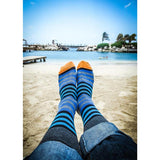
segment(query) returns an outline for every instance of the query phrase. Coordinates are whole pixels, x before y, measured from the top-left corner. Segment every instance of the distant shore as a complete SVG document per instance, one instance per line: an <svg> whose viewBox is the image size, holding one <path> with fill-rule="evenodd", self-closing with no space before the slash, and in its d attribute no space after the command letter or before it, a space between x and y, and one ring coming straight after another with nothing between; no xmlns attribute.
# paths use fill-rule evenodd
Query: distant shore
<svg viewBox="0 0 160 160"><path fill-rule="evenodd" d="M126 53L137 53L137 49L135 48L129 48L123 47L119 48L115 47L105 48L97 48L97 46L95 45L91 46L87 46L75 47L77 48L76 51L90 51L105 52L111 52ZM30 51L34 51L32 50L37 51L67 51L70 49L68 48L70 47L66 46L60 45L62 46L54 45L29 45L27 46L23 46L23 52Z"/></svg>
<svg viewBox="0 0 160 160"><path fill-rule="evenodd" d="M88 46L84 47L80 47L76 50L79 51L91 51L106 52L113 52L117 53L115 52L122 53L137 53L137 49L135 48L128 48L124 47L120 48L115 47L105 48L106 47L102 48L97 48L97 46Z"/></svg>
<svg viewBox="0 0 160 160"><path fill-rule="evenodd" d="M93 68L95 80L94 84L93 93L93 100L96 106L108 121L115 123L117 127L125 133L131 136L136 143L137 139L137 68L136 61L133 66L132 63L128 61L128 62L112 64L108 65L101 63L101 66L91 62ZM37 146L47 130L56 114L58 108L58 104L60 100L59 94L58 79L58 72L62 64L55 64L49 63L43 62L45 63L35 63L27 65L24 65L23 70L23 115L24 113L23 122L23 131L24 137L23 141L24 153L23 151L24 157L30 154ZM77 113L75 116L75 125L77 133L79 139L83 131L83 126L81 118Z"/></svg>

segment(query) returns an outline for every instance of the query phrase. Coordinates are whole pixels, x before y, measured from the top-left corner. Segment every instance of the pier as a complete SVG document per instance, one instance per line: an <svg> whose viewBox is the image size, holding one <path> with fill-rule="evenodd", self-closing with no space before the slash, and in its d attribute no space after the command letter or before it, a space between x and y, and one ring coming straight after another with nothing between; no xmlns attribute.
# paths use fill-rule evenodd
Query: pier
<svg viewBox="0 0 160 160"><path fill-rule="evenodd" d="M41 63L43 59L43 62L45 62L47 57L45 56L26 56L28 57L23 57L23 64L27 62L32 62L36 63L37 60L40 60Z"/></svg>

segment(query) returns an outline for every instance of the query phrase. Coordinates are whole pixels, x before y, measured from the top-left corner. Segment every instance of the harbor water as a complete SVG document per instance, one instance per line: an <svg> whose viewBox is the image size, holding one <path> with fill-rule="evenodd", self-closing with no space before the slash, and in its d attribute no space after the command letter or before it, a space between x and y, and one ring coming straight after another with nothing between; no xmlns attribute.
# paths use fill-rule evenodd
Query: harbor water
<svg viewBox="0 0 160 160"><path fill-rule="evenodd" d="M47 58L47 63L52 63L59 64L64 63L70 61L77 63L82 60L88 61L92 63L103 64L121 63L128 63L133 64L137 63L137 53L121 53L105 52L87 51L75 51L77 50L72 48L67 51L39 51L23 52L23 57L30 56L46 56Z"/></svg>

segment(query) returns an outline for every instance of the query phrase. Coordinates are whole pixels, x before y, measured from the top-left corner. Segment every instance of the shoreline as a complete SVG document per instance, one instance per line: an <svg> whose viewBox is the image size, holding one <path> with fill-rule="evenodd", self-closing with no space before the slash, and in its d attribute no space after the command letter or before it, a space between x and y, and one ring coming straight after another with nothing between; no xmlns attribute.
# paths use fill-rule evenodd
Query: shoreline
<svg viewBox="0 0 160 160"><path fill-rule="evenodd" d="M93 90L93 101L95 105L107 120L113 123L121 130L125 133L131 136L136 143L137 139L137 62L129 62L119 63L105 64L101 63L99 65L90 61L92 67L94 72L94 76L95 80ZM23 70L23 146L24 150L23 155L24 157L30 154L37 146L47 130L57 112L60 99L59 95L58 78L58 73L61 66L63 62L59 64L52 63L46 62L38 62L24 65ZM82 121L80 116L76 112L75 119L75 127L77 132L78 140L80 137L83 132L83 126ZM77 65L78 60L74 65Z"/></svg>
<svg viewBox="0 0 160 160"><path fill-rule="evenodd" d="M102 65L137 65L137 60L91 60L93 61L84 60L87 61L92 65L99 65L97 66ZM49 59L48 61L46 57L46 62L40 62L32 63L28 63L24 64L24 66L29 65L34 65L32 64L39 65L62 65L70 61L72 61L75 65L79 65L77 64L81 61L79 60L61 60L63 59L59 60L56 60L56 61Z"/></svg>
<svg viewBox="0 0 160 160"><path fill-rule="evenodd" d="M93 52L106 53L137 53L137 50L133 51L128 51L130 50L125 51L119 50L121 51L116 51L108 50L104 51L92 50L94 51L88 50L76 50L76 52ZM70 49L66 50L46 50L48 49L44 50L45 49L41 50L43 49L38 50L34 50L30 49L32 50L23 50L23 52L27 52L38 51L67 51L65 52L70 51Z"/></svg>

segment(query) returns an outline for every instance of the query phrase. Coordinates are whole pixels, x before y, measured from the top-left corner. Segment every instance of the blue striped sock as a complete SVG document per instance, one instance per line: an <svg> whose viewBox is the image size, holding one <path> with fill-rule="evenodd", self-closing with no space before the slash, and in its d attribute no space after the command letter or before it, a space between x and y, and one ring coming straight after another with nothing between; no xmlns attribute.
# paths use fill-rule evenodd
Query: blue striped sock
<svg viewBox="0 0 160 160"><path fill-rule="evenodd" d="M93 102L91 98L91 97L86 94L82 94L78 99L78 108L79 112L81 115L83 122L84 127L88 121L89 123L89 119L90 121L93 117L98 116L102 116L100 112L98 111Z"/></svg>
<svg viewBox="0 0 160 160"><path fill-rule="evenodd" d="M84 126L86 125L86 123L94 117L97 116L101 116L101 114L96 108L93 102L91 96L92 98L92 90L94 81L94 77L93 72L88 62L83 61L78 65L77 74L77 86L78 104L78 112L81 114Z"/></svg>
<svg viewBox="0 0 160 160"><path fill-rule="evenodd" d="M77 99L76 82L76 72L74 64L71 62L70 62L65 65L66 66L61 67L61 69L59 73L59 91L61 99L60 104L59 102L58 112L55 118L50 127L51 128L57 126L62 126L66 128L76 135L76 133L74 125L74 118L75 112L77 109Z"/></svg>

